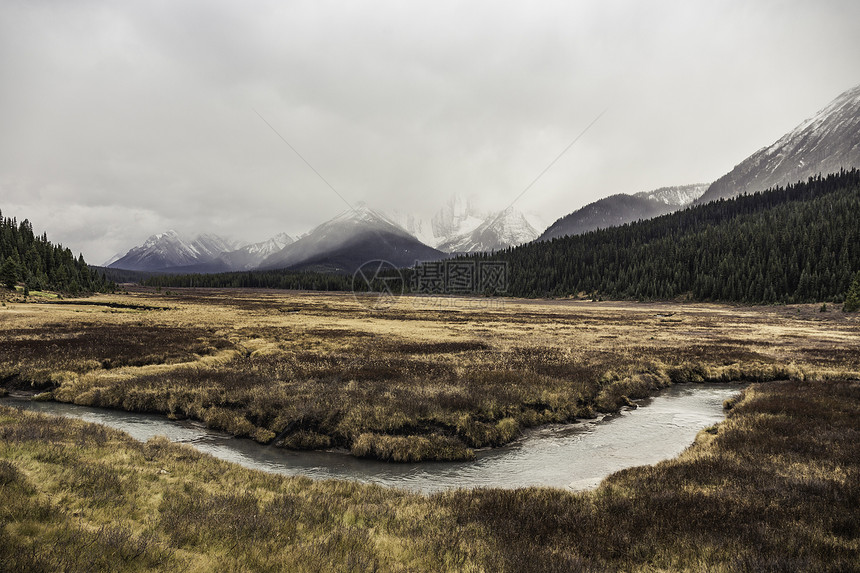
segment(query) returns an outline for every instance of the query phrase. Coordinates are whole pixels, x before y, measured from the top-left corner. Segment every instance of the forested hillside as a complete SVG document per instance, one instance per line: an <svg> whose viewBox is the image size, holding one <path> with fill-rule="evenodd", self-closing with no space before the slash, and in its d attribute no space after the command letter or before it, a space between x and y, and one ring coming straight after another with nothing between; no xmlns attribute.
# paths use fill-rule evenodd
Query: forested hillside
<svg viewBox="0 0 860 573"><path fill-rule="evenodd" d="M73 294L112 290L114 285L97 273L91 271L81 255L76 259L70 249L49 242L46 235L35 236L32 226L26 219L19 223L13 218L4 218L0 211L0 280L3 288L11 288L22 282L28 290L50 290Z"/></svg>
<svg viewBox="0 0 860 573"><path fill-rule="evenodd" d="M855 272L860 270L860 171L851 170L756 194L707 204L650 220L581 235L532 244L490 255L470 257L508 261L509 273L508 294L519 296L561 296L583 293L621 299L672 299L686 294L697 300L715 300L754 303L841 301Z"/></svg>

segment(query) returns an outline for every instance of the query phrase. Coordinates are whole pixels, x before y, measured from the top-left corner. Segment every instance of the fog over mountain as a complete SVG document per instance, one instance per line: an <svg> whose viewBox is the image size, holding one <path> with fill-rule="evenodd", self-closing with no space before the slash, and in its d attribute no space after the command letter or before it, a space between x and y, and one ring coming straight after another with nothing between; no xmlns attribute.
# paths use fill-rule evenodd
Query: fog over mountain
<svg viewBox="0 0 860 573"><path fill-rule="evenodd" d="M704 203L718 199L753 193L779 185L784 185L803 180L821 173L825 174L860 166L860 84L841 94L814 115L800 124L771 145L763 148L739 164L730 172L716 181L698 201Z"/></svg>
<svg viewBox="0 0 860 573"><path fill-rule="evenodd" d="M402 212L424 222L425 235L439 206L454 193L476 198L473 207L484 214L499 213L511 204L528 219L550 222L605 197L694 181L715 181L763 145L777 139L860 79L859 3L847 0L689 3L658 1L504 3L490 2L257 2L252 6L196 0L173 2L36 2L5 2L0 23L0 203L4 211L32 220L91 262L102 262L170 228L187 234L215 233L253 244L286 233L296 238L362 200L387 213ZM578 136L576 143L539 177L546 167Z"/></svg>
<svg viewBox="0 0 860 573"><path fill-rule="evenodd" d="M387 216L362 204L357 206L318 226L304 236L263 260L260 269L279 269L308 270L331 272L353 272L368 261L382 260L399 267L411 266L418 262L441 259L445 256L442 252L425 245Z"/></svg>

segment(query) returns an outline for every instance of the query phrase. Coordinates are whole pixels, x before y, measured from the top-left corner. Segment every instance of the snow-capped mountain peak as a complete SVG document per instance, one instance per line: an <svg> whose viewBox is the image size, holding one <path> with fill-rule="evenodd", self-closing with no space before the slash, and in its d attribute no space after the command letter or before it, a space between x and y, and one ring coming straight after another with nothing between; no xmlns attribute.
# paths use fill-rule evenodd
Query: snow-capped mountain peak
<svg viewBox="0 0 860 573"><path fill-rule="evenodd" d="M522 213L512 207L510 207L501 212L489 215L473 230L450 238L437 246L440 250L451 253L480 252L494 251L526 243L537 238L538 233Z"/></svg>
<svg viewBox="0 0 860 573"><path fill-rule="evenodd" d="M398 222L384 213L373 209L363 202L358 202L353 208L345 210L330 220L320 225L308 234L315 233L323 229L331 229L344 226L381 227L392 227L405 234L409 234L407 230Z"/></svg>
<svg viewBox="0 0 860 573"><path fill-rule="evenodd" d="M147 238L141 247L146 248L152 247L164 242L182 242L177 232L171 229L161 233L154 234Z"/></svg>
<svg viewBox="0 0 860 573"><path fill-rule="evenodd" d="M400 266L409 266L419 260L435 260L443 254L423 244L390 217L363 204L358 204L354 208L344 211L332 219L319 225L293 243L266 258L259 267L264 269L279 268L306 269L351 272L370 260L381 259Z"/></svg>
<svg viewBox="0 0 860 573"><path fill-rule="evenodd" d="M280 250L295 241L290 235L282 232L267 240L247 245L241 249L246 250L250 254L267 256L267 255Z"/></svg>
<svg viewBox="0 0 860 573"><path fill-rule="evenodd" d="M184 240L174 229L150 236L142 245L131 249L123 256L110 263L109 267L131 270L155 270L193 265L209 261L226 251L234 250L239 245L234 241L212 234L202 234L192 240Z"/></svg>
<svg viewBox="0 0 860 573"><path fill-rule="evenodd" d="M282 232L266 240L246 245L240 248L226 252L221 253L217 259L223 268L223 270L250 270L255 268L261 264L268 256L278 252L295 241L290 235Z"/></svg>
<svg viewBox="0 0 860 573"><path fill-rule="evenodd" d="M491 251L525 243L534 240L538 234L532 225L522 213L511 207L502 212L484 212L478 209L470 199L465 199L460 195L454 193L432 217L428 225L426 221L409 214L395 212L393 219L410 234L428 245L448 253L459 252Z"/></svg>
<svg viewBox="0 0 860 573"><path fill-rule="evenodd" d="M431 227L432 233L436 240L437 244L444 242L455 236L471 232L484 222L488 214L480 211L475 207L471 199L464 199L460 194L453 194L441 209L435 213L431 219Z"/></svg>
<svg viewBox="0 0 860 573"><path fill-rule="evenodd" d="M722 198L732 197L745 193L753 193L779 185L786 185L820 174L834 173L843 168L860 167L860 85L841 94L813 116L805 121L770 145L761 149L736 166L727 174L716 181L697 202L703 203Z"/></svg>

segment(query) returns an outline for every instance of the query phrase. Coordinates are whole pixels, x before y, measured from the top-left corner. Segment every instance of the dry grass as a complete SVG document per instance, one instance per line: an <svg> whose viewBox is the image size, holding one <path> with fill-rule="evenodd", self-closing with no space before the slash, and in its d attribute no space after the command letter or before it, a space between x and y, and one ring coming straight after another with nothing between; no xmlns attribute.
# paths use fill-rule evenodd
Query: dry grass
<svg viewBox="0 0 860 573"><path fill-rule="evenodd" d="M421 496L345 482L313 482L306 478L287 478L244 469L156 437L144 445L119 432L92 424L0 408L0 571L232 571L402 571L479 570L481 547L461 546L451 514Z"/></svg>
<svg viewBox="0 0 860 573"><path fill-rule="evenodd" d="M487 571L498 572L561 571L860 571L860 385L855 381L829 382L777 382L751 386L732 407L727 422L701 432L696 443L676 460L623 471L608 477L595 492L574 494L550 489L456 491L427 497L355 483L290 478L243 469L158 437L143 444L99 425L0 408L0 571Z"/></svg>
<svg viewBox="0 0 860 573"><path fill-rule="evenodd" d="M860 388L860 382L777 382L752 386L731 410L728 421L700 433L696 443L677 459L618 472L606 479L594 493L572 495L548 489L494 490L449 493L442 496L464 524L482 527L493 549L490 569L522 572L615 570L636 571L860 571Z"/></svg>
<svg viewBox="0 0 860 573"><path fill-rule="evenodd" d="M338 294L208 290L176 291L171 295L142 290L126 295L103 295L76 304L12 304L0 310L0 384L49 391L61 401L194 418L237 435L294 448L347 448L356 455L395 460L468 459L475 449L509 443L526 427L592 416L595 411L613 411L670 383L707 380L827 379L857 376L860 371L860 321L840 313L818 313L818 306L745 308L729 306L461 299L405 298L386 312L371 312L350 295Z"/></svg>

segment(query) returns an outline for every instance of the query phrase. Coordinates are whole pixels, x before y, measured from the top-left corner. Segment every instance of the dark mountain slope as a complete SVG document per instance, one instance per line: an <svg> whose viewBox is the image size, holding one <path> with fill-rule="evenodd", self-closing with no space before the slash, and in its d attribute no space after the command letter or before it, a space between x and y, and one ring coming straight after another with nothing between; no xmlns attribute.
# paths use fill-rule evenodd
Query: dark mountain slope
<svg viewBox="0 0 860 573"><path fill-rule="evenodd" d="M259 269L285 269L351 273L366 262L378 259L385 260L396 266L411 266L417 261L437 260L446 257L444 253L425 245L398 225L380 213L363 206L339 216L317 227L309 233L263 261Z"/></svg>
<svg viewBox="0 0 860 573"><path fill-rule="evenodd" d="M834 173L843 168L860 168L860 85L841 94L826 107L771 145L760 150L735 167L732 171L714 182L697 203L705 203L717 199L752 193L776 186L801 181L821 173Z"/></svg>
<svg viewBox="0 0 860 573"><path fill-rule="evenodd" d="M598 229L602 229L651 218L676 211L701 196L708 186L699 184L666 187L633 195L617 194L596 201L558 220L545 231L537 240L543 241L558 237L581 234Z"/></svg>

